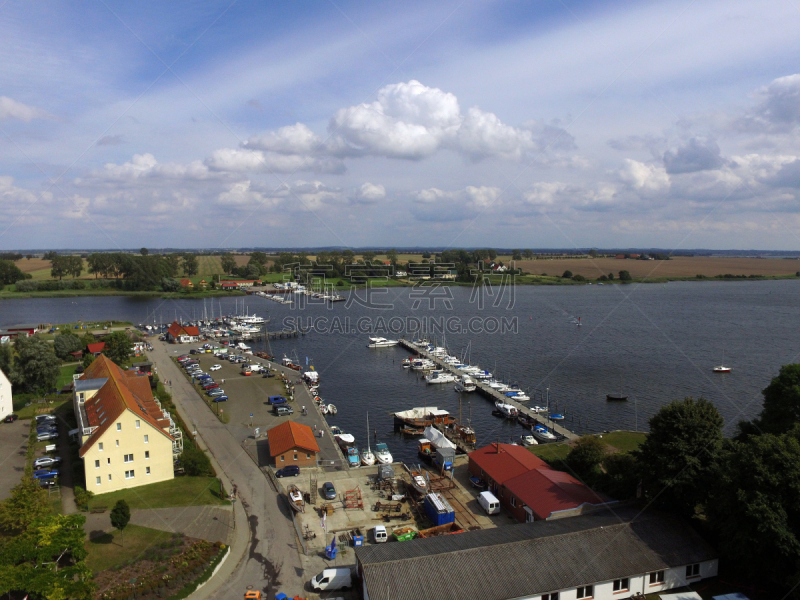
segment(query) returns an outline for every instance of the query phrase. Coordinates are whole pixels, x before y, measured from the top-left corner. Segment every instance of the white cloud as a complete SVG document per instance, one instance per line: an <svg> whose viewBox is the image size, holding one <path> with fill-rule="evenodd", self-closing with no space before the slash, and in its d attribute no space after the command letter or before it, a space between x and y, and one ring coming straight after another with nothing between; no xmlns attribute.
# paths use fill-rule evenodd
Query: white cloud
<svg viewBox="0 0 800 600"><path fill-rule="evenodd" d="M483 186L468 186L462 190L447 191L436 188L430 188L417 191L412 194L411 212L419 221L439 222L460 221L470 219L484 213L488 216L492 210L501 208L501 190L495 187Z"/></svg>
<svg viewBox="0 0 800 600"><path fill-rule="evenodd" d="M650 165L631 159L625 159L624 166L620 169L619 174L620 179L635 190L641 192L661 192L667 190L670 185L670 180L669 176L664 168L654 165Z"/></svg>
<svg viewBox="0 0 800 600"><path fill-rule="evenodd" d="M664 165L668 174L674 174L689 173L706 170L719 169L725 162L721 155L720 148L715 140L693 137L677 149L669 150L664 154Z"/></svg>
<svg viewBox="0 0 800 600"><path fill-rule="evenodd" d="M86 184L95 181L120 183L147 180L204 180L212 177L208 169L201 161L197 160L185 165L176 163L168 163L160 164L151 153L133 155L131 160L123 164L107 163L102 170L90 173L87 177L75 180L75 184Z"/></svg>
<svg viewBox="0 0 800 600"><path fill-rule="evenodd" d="M270 151L282 154L312 154L321 143L320 138L313 133L307 126L301 123L297 123L294 125L286 126L274 131L259 135L253 136L243 143L242 148Z"/></svg>
<svg viewBox="0 0 800 600"><path fill-rule="evenodd" d="M46 118L49 116L46 112L34 107L29 106L5 96L0 96L0 119L7 119L11 118L21 120L25 122L29 122L34 119Z"/></svg>
<svg viewBox="0 0 800 600"><path fill-rule="evenodd" d="M456 134L456 147L472 158L477 160L491 156L496 156L513 160L519 160L525 151L533 147L532 135L530 131L521 130L502 123L498 117L492 113L484 112L474 107L468 110Z"/></svg>
<svg viewBox="0 0 800 600"><path fill-rule="evenodd" d="M364 182L354 195L353 199L356 203L365 204L373 204L386 198L386 191L384 186L379 184L373 184L369 182Z"/></svg>
<svg viewBox="0 0 800 600"><path fill-rule="evenodd" d="M800 122L800 74L793 74L775 79L767 85L758 90L757 95L761 100L757 106L747 115L738 122L739 127L748 131L764 131L778 133L787 132L794 129Z"/></svg>
<svg viewBox="0 0 800 600"><path fill-rule="evenodd" d="M253 172L280 173L294 173L300 171L312 171L326 173L340 173L344 172L344 166L339 160L326 157L317 157L309 155L289 154L256 150L223 148L213 152L211 156L205 160L205 165L213 171L238 173Z"/></svg>
<svg viewBox="0 0 800 600"><path fill-rule="evenodd" d="M248 180L235 183L226 191L219 194L218 199L219 204L226 205L240 206L245 205L255 205L257 204L269 207L277 205L281 200L277 198L268 198L261 192L251 188L251 181Z"/></svg>

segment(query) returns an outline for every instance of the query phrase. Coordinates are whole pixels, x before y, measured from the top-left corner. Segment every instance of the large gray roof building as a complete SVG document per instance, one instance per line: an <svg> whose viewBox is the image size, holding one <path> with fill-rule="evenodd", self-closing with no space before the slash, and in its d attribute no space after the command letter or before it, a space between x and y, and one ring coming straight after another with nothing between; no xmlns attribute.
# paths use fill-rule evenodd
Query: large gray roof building
<svg viewBox="0 0 800 600"><path fill-rule="evenodd" d="M400 543L378 544L355 549L366 600L414 600L425 597L440 600L462 600L466 598L497 600L544 597L553 600L620 598L623 591L650 593L681 586L717 574L717 553L683 521L660 513L640 513L632 508L602 511L572 518L515 525Z"/></svg>

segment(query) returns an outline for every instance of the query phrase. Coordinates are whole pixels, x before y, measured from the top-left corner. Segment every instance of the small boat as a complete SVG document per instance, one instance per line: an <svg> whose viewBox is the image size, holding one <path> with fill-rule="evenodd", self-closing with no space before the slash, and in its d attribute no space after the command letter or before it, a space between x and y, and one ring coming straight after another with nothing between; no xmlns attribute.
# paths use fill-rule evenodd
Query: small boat
<svg viewBox="0 0 800 600"><path fill-rule="evenodd" d="M350 434L344 433L339 433L334 436L341 449L346 453L349 447L353 445L355 441L354 437Z"/></svg>
<svg viewBox="0 0 800 600"><path fill-rule="evenodd" d="M504 418L517 418L519 411L513 405L507 404L499 401L495 403L496 411L493 411L493 415L496 412Z"/></svg>
<svg viewBox="0 0 800 600"><path fill-rule="evenodd" d="M537 440L547 442L551 442L557 439L555 435L548 430L546 426L540 425L535 425L532 430L532 434Z"/></svg>
<svg viewBox="0 0 800 600"><path fill-rule="evenodd" d="M296 485L292 484L288 487L287 495L291 508L297 512L304 512L305 505L302 493Z"/></svg>
<svg viewBox="0 0 800 600"><path fill-rule="evenodd" d="M369 426L369 418L367 412L367 435L368 445L366 450L362 450L361 455L361 462L366 466L370 466L374 465L375 461L375 456L370 447L369 440L369 435L370 431Z"/></svg>
<svg viewBox="0 0 800 600"><path fill-rule="evenodd" d="M401 363L403 368L409 368L411 367L412 359L410 358L405 358L407 359L403 359L402 363Z"/></svg>
<svg viewBox="0 0 800 600"><path fill-rule="evenodd" d="M423 438L418 441L418 454L421 458L427 462L430 462L434 453L431 442L427 438Z"/></svg>
<svg viewBox="0 0 800 600"><path fill-rule="evenodd" d="M368 347L371 348L376 348L396 346L399 342L396 340L392 340L381 337L370 337Z"/></svg>
<svg viewBox="0 0 800 600"><path fill-rule="evenodd" d="M537 445L538 442L533 435L524 435L520 437L520 441L521 445L526 446Z"/></svg>
<svg viewBox="0 0 800 600"><path fill-rule="evenodd" d="M399 430L402 435L412 437L424 435L424 429L415 428L409 427L405 427Z"/></svg>
<svg viewBox="0 0 800 600"><path fill-rule="evenodd" d="M732 369L723 365L720 365L713 368L713 372L716 373L730 373Z"/></svg>
<svg viewBox="0 0 800 600"><path fill-rule="evenodd" d="M469 478L469 479L472 486L478 489L484 489L487 487L486 482L482 479L476 476L473 476Z"/></svg>
<svg viewBox="0 0 800 600"><path fill-rule="evenodd" d="M475 391L478 387L476 385L468 375L462 375L460 380L456 383L454 387L455 391L462 393L467 393Z"/></svg>
<svg viewBox="0 0 800 600"><path fill-rule="evenodd" d="M382 464L390 464L393 462L393 458L390 452L386 443L377 443L376 446L375 455L378 462Z"/></svg>
<svg viewBox="0 0 800 600"><path fill-rule="evenodd" d="M553 413L555 414L551 414L547 417L551 420L564 420L565 416L563 414L559 413Z"/></svg>
<svg viewBox="0 0 800 600"><path fill-rule="evenodd" d="M338 411L335 405L331 404L327 404L327 414L330 414L335 415Z"/></svg>
<svg viewBox="0 0 800 600"><path fill-rule="evenodd" d="M406 467L411 477L411 484L414 489L421 494L424 495L428 494L429 490L426 479L419 470L413 470Z"/></svg>
<svg viewBox="0 0 800 600"><path fill-rule="evenodd" d="M344 433L344 431L339 427L335 425L331 425L333 426L330 426L330 431L332 435L336 436Z"/></svg>
<svg viewBox="0 0 800 600"><path fill-rule="evenodd" d="M428 384L436 384L451 383L456 380L455 376L449 373L442 371L434 371L424 377Z"/></svg>
<svg viewBox="0 0 800 600"><path fill-rule="evenodd" d="M528 401L532 398L521 391L511 391L513 392L508 392L504 395L516 401L524 402L522 401Z"/></svg>
<svg viewBox="0 0 800 600"><path fill-rule="evenodd" d="M463 441L467 444L473 446L477 444L476 435L475 430L471 427L458 424L454 426L457 436Z"/></svg>
<svg viewBox="0 0 800 600"><path fill-rule="evenodd" d="M607 402L608 401L627 401L628 397L626 394L618 393L610 393L606 395Z"/></svg>
<svg viewBox="0 0 800 600"><path fill-rule="evenodd" d="M355 468L359 467L361 463L361 459L358 450L353 446L347 447L347 455L348 463L350 468Z"/></svg>
<svg viewBox="0 0 800 600"><path fill-rule="evenodd" d="M546 412L546 408L541 406L535 405L536 406L528 407L528 409L537 414L541 413Z"/></svg>
<svg viewBox="0 0 800 600"><path fill-rule="evenodd" d="M530 428L537 424L535 420L522 413L520 413L517 418L518 423L523 427Z"/></svg>
<svg viewBox="0 0 800 600"><path fill-rule="evenodd" d="M429 359L423 358L411 360L410 368L413 370L429 370L435 368L436 364Z"/></svg>

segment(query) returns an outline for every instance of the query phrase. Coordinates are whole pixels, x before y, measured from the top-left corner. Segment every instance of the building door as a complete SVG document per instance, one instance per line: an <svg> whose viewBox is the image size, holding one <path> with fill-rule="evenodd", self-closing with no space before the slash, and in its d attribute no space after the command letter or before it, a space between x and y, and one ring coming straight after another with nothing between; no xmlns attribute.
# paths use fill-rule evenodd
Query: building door
<svg viewBox="0 0 800 600"><path fill-rule="evenodd" d="M528 523L532 522L535 520L532 511L529 507L525 506L524 509L526 514L526 518L525 522Z"/></svg>

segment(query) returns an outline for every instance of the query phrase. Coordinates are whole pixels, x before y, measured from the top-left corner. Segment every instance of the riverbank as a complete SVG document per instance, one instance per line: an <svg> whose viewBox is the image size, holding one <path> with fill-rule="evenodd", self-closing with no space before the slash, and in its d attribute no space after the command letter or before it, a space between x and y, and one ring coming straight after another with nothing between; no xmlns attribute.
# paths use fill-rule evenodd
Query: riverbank
<svg viewBox="0 0 800 600"><path fill-rule="evenodd" d="M64 298L98 296L127 296L147 298L174 299L198 299L214 297L243 296L247 294L240 291L218 290L208 290L188 293L180 292L138 291L130 291L114 289L93 289L26 292L18 292L7 289L0 291L0 300L7 299L36 298Z"/></svg>

